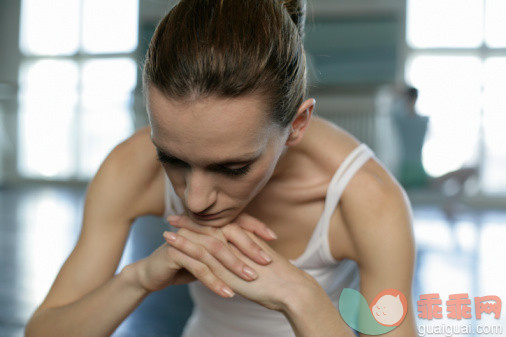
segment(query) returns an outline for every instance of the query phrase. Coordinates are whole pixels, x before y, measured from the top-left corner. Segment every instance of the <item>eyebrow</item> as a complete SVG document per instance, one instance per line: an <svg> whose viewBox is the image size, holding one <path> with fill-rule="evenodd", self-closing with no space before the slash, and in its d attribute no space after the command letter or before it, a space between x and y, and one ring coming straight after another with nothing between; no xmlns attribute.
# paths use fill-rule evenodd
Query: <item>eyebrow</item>
<svg viewBox="0 0 506 337"><path fill-rule="evenodd" d="M247 153L238 157L232 158L227 158L218 162L207 163L210 166L223 166L249 163L254 161L260 156L259 151L252 151L254 152ZM156 145L154 141L151 140L154 145L156 149L159 161L164 162L170 162L174 160L179 160L185 162L174 156L167 151Z"/></svg>

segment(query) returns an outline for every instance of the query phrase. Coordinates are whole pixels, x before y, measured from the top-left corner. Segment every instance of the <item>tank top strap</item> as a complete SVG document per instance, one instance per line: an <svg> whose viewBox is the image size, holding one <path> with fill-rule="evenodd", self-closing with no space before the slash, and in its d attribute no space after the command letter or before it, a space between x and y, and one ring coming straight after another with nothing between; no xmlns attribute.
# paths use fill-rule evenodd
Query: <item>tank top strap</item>
<svg viewBox="0 0 506 337"><path fill-rule="evenodd" d="M331 216L332 216L345 188L353 177L358 171L373 155L373 153L366 144L362 143L351 152L336 172L331 181L327 190L327 192L324 209L321 221L323 225L321 229L323 235L327 235Z"/></svg>
<svg viewBox="0 0 506 337"><path fill-rule="evenodd" d="M329 262L333 261L330 251L328 239L328 235L331 216L332 216L344 190L349 182L356 173L374 154L370 148L366 144L362 143L353 150L345 159L339 167L332 178L327 189L326 197L323 212L315 228L304 253L298 259L294 261L298 264L302 263L311 256L319 249L323 249L325 259Z"/></svg>

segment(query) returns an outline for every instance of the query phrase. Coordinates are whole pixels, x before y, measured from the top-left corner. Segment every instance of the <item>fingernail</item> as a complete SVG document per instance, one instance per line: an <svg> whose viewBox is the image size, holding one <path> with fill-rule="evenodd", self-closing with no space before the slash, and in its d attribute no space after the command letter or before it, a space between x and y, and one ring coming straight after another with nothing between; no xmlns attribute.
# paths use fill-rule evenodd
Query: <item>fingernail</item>
<svg viewBox="0 0 506 337"><path fill-rule="evenodd" d="M223 294L227 295L226 296L231 298L232 297L235 295L233 291L229 288L227 287L222 287L221 289Z"/></svg>
<svg viewBox="0 0 506 337"><path fill-rule="evenodd" d="M258 276L255 271L250 268L246 266L243 269L244 274L253 280L257 278Z"/></svg>
<svg viewBox="0 0 506 337"><path fill-rule="evenodd" d="M168 232L164 232L164 237L168 240L166 241L175 242L176 238L177 237L173 234L175 233Z"/></svg>
<svg viewBox="0 0 506 337"><path fill-rule="evenodd" d="M176 215L172 215L168 217L167 216L167 221L168 219L169 223L174 222L174 223L179 221L181 218L181 217Z"/></svg>
<svg viewBox="0 0 506 337"><path fill-rule="evenodd" d="M276 234L270 229L267 229L267 231L269 234L273 239L277 239L278 238Z"/></svg>
<svg viewBox="0 0 506 337"><path fill-rule="evenodd" d="M263 259L267 262L271 262L272 260L272 258L267 254L263 251L260 251L260 254Z"/></svg>

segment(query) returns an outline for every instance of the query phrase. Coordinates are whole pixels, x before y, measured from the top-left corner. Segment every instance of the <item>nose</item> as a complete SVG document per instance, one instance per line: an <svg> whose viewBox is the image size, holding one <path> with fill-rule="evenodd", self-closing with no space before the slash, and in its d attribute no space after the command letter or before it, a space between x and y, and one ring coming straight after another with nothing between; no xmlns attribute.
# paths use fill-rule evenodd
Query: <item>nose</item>
<svg viewBox="0 0 506 337"><path fill-rule="evenodd" d="M211 207L216 201L217 192L211 177L203 169L193 168L186 173L186 182L185 197L187 206L190 211L196 213L200 213L205 211Z"/></svg>

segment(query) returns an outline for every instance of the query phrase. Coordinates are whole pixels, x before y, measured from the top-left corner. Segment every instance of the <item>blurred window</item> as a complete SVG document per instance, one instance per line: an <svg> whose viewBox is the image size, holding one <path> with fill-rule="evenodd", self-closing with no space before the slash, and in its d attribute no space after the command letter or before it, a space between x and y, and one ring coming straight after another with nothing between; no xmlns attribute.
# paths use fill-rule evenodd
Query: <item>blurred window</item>
<svg viewBox="0 0 506 337"><path fill-rule="evenodd" d="M408 0L407 13L408 26L407 27L407 40L410 45L415 48L458 47L477 47L482 43L483 35L483 26L482 22L483 10L483 0Z"/></svg>
<svg viewBox="0 0 506 337"><path fill-rule="evenodd" d="M506 11L506 0L407 0L407 17L406 40L408 48L408 56L406 64L406 81L419 89L420 93L417 108L421 114L430 116L430 125L423 151L423 161L428 173L437 176L464 166L480 166L480 190L485 193L506 193L506 151L502 145L506 143L506 135L503 130L506 123L506 99L504 95L506 91L506 26L503 15Z"/></svg>
<svg viewBox="0 0 506 337"><path fill-rule="evenodd" d="M38 179L89 179L112 148L133 132L132 111L132 94L137 84L137 66L134 56L138 39L138 0L22 0L19 46L23 56L20 72L18 150L18 170L21 176Z"/></svg>

